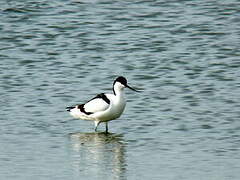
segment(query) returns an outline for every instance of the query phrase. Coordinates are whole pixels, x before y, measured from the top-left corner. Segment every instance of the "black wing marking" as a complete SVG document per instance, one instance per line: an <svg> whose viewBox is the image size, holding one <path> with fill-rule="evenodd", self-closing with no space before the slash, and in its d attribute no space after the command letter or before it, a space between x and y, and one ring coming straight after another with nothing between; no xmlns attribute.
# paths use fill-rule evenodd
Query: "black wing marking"
<svg viewBox="0 0 240 180"><path fill-rule="evenodd" d="M80 105L67 107L66 110L70 112L72 109L77 108L82 112L88 115L93 114L92 112L86 112L84 108L84 105L86 104L82 104Z"/></svg>
<svg viewBox="0 0 240 180"><path fill-rule="evenodd" d="M95 112L104 110L109 106L110 102L110 101L104 93L100 93L102 94L99 94L95 97L88 101L87 103L78 105L74 107L66 107L67 111L72 111L70 110L76 108L78 109L83 113L87 115L89 115L95 113ZM89 110L86 110L87 109Z"/></svg>
<svg viewBox="0 0 240 180"><path fill-rule="evenodd" d="M86 104L80 104L82 105L78 105L77 108L81 110L80 111L86 114L87 115L94 114L91 112L86 112L84 106Z"/></svg>
<svg viewBox="0 0 240 180"><path fill-rule="evenodd" d="M87 102L89 102L95 99L100 98L104 100L107 104L110 104L110 101L104 93L100 93L102 94L99 94L95 97L93 98L89 101Z"/></svg>
<svg viewBox="0 0 240 180"><path fill-rule="evenodd" d="M84 108L86 112L90 112L94 113L106 110L109 106L110 105L110 101L104 93L100 93L102 94L99 94L95 97L86 103L85 102Z"/></svg>
<svg viewBox="0 0 240 180"><path fill-rule="evenodd" d="M70 112L72 108L73 109L76 108L72 106L68 106L70 107L66 107L66 110Z"/></svg>

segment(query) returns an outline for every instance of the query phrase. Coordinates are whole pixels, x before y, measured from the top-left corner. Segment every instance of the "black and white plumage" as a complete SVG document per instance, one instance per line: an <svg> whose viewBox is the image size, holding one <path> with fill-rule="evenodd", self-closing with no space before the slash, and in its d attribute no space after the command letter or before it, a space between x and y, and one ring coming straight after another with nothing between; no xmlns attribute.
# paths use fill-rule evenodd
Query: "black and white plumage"
<svg viewBox="0 0 240 180"><path fill-rule="evenodd" d="M132 90L137 91L129 86L128 86L126 78L125 78L121 76L114 81L113 86L113 93L115 94L107 94L103 93L99 94L95 97L88 101L87 103L78 105L72 107L68 107L66 108L70 113L73 117L85 120L93 120L95 123L95 131L96 131L99 124L103 122L105 122L106 126L106 132L108 132L108 121L110 121L116 119L121 116L121 115L124 110L126 103L123 90L126 87Z"/></svg>

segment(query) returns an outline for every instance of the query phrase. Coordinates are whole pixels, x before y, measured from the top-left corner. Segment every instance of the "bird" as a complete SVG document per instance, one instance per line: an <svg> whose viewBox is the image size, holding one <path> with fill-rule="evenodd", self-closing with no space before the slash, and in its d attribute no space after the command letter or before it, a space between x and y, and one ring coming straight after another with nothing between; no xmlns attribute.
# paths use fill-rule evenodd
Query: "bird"
<svg viewBox="0 0 240 180"><path fill-rule="evenodd" d="M95 132L97 132L97 129L100 123L105 123L105 132L108 133L108 122L112 120L116 119L120 117L124 110L126 105L126 101L124 95L124 88L128 88L136 92L140 92L140 91L133 88L128 85L126 77L120 76L114 79L112 91L113 89L113 94L111 94L101 93L96 96L88 101L84 104L79 104L74 106L70 106L65 109L75 118L81 119L84 120L90 120L94 121L95 127Z"/></svg>

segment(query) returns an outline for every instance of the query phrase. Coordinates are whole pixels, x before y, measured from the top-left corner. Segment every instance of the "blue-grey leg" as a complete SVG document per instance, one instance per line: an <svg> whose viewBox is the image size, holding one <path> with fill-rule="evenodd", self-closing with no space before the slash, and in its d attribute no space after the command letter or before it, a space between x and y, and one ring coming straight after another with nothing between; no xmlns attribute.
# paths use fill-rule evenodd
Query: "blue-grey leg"
<svg viewBox="0 0 240 180"><path fill-rule="evenodd" d="M95 133L97 130L97 128L100 123L100 121L94 121L95 123Z"/></svg>
<svg viewBox="0 0 240 180"><path fill-rule="evenodd" d="M105 122L106 128L106 133L108 133L108 122Z"/></svg>

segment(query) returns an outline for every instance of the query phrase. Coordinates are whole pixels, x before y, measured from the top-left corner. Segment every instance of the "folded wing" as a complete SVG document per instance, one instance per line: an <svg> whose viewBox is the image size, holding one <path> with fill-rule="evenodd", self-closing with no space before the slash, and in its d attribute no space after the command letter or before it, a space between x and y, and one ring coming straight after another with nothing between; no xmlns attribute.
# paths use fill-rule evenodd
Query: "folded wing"
<svg viewBox="0 0 240 180"><path fill-rule="evenodd" d="M83 107L85 111L85 112L89 113L93 113L101 111L105 111L110 105L110 101L103 92L102 94L99 94L95 97L89 101L85 104L84 103Z"/></svg>

